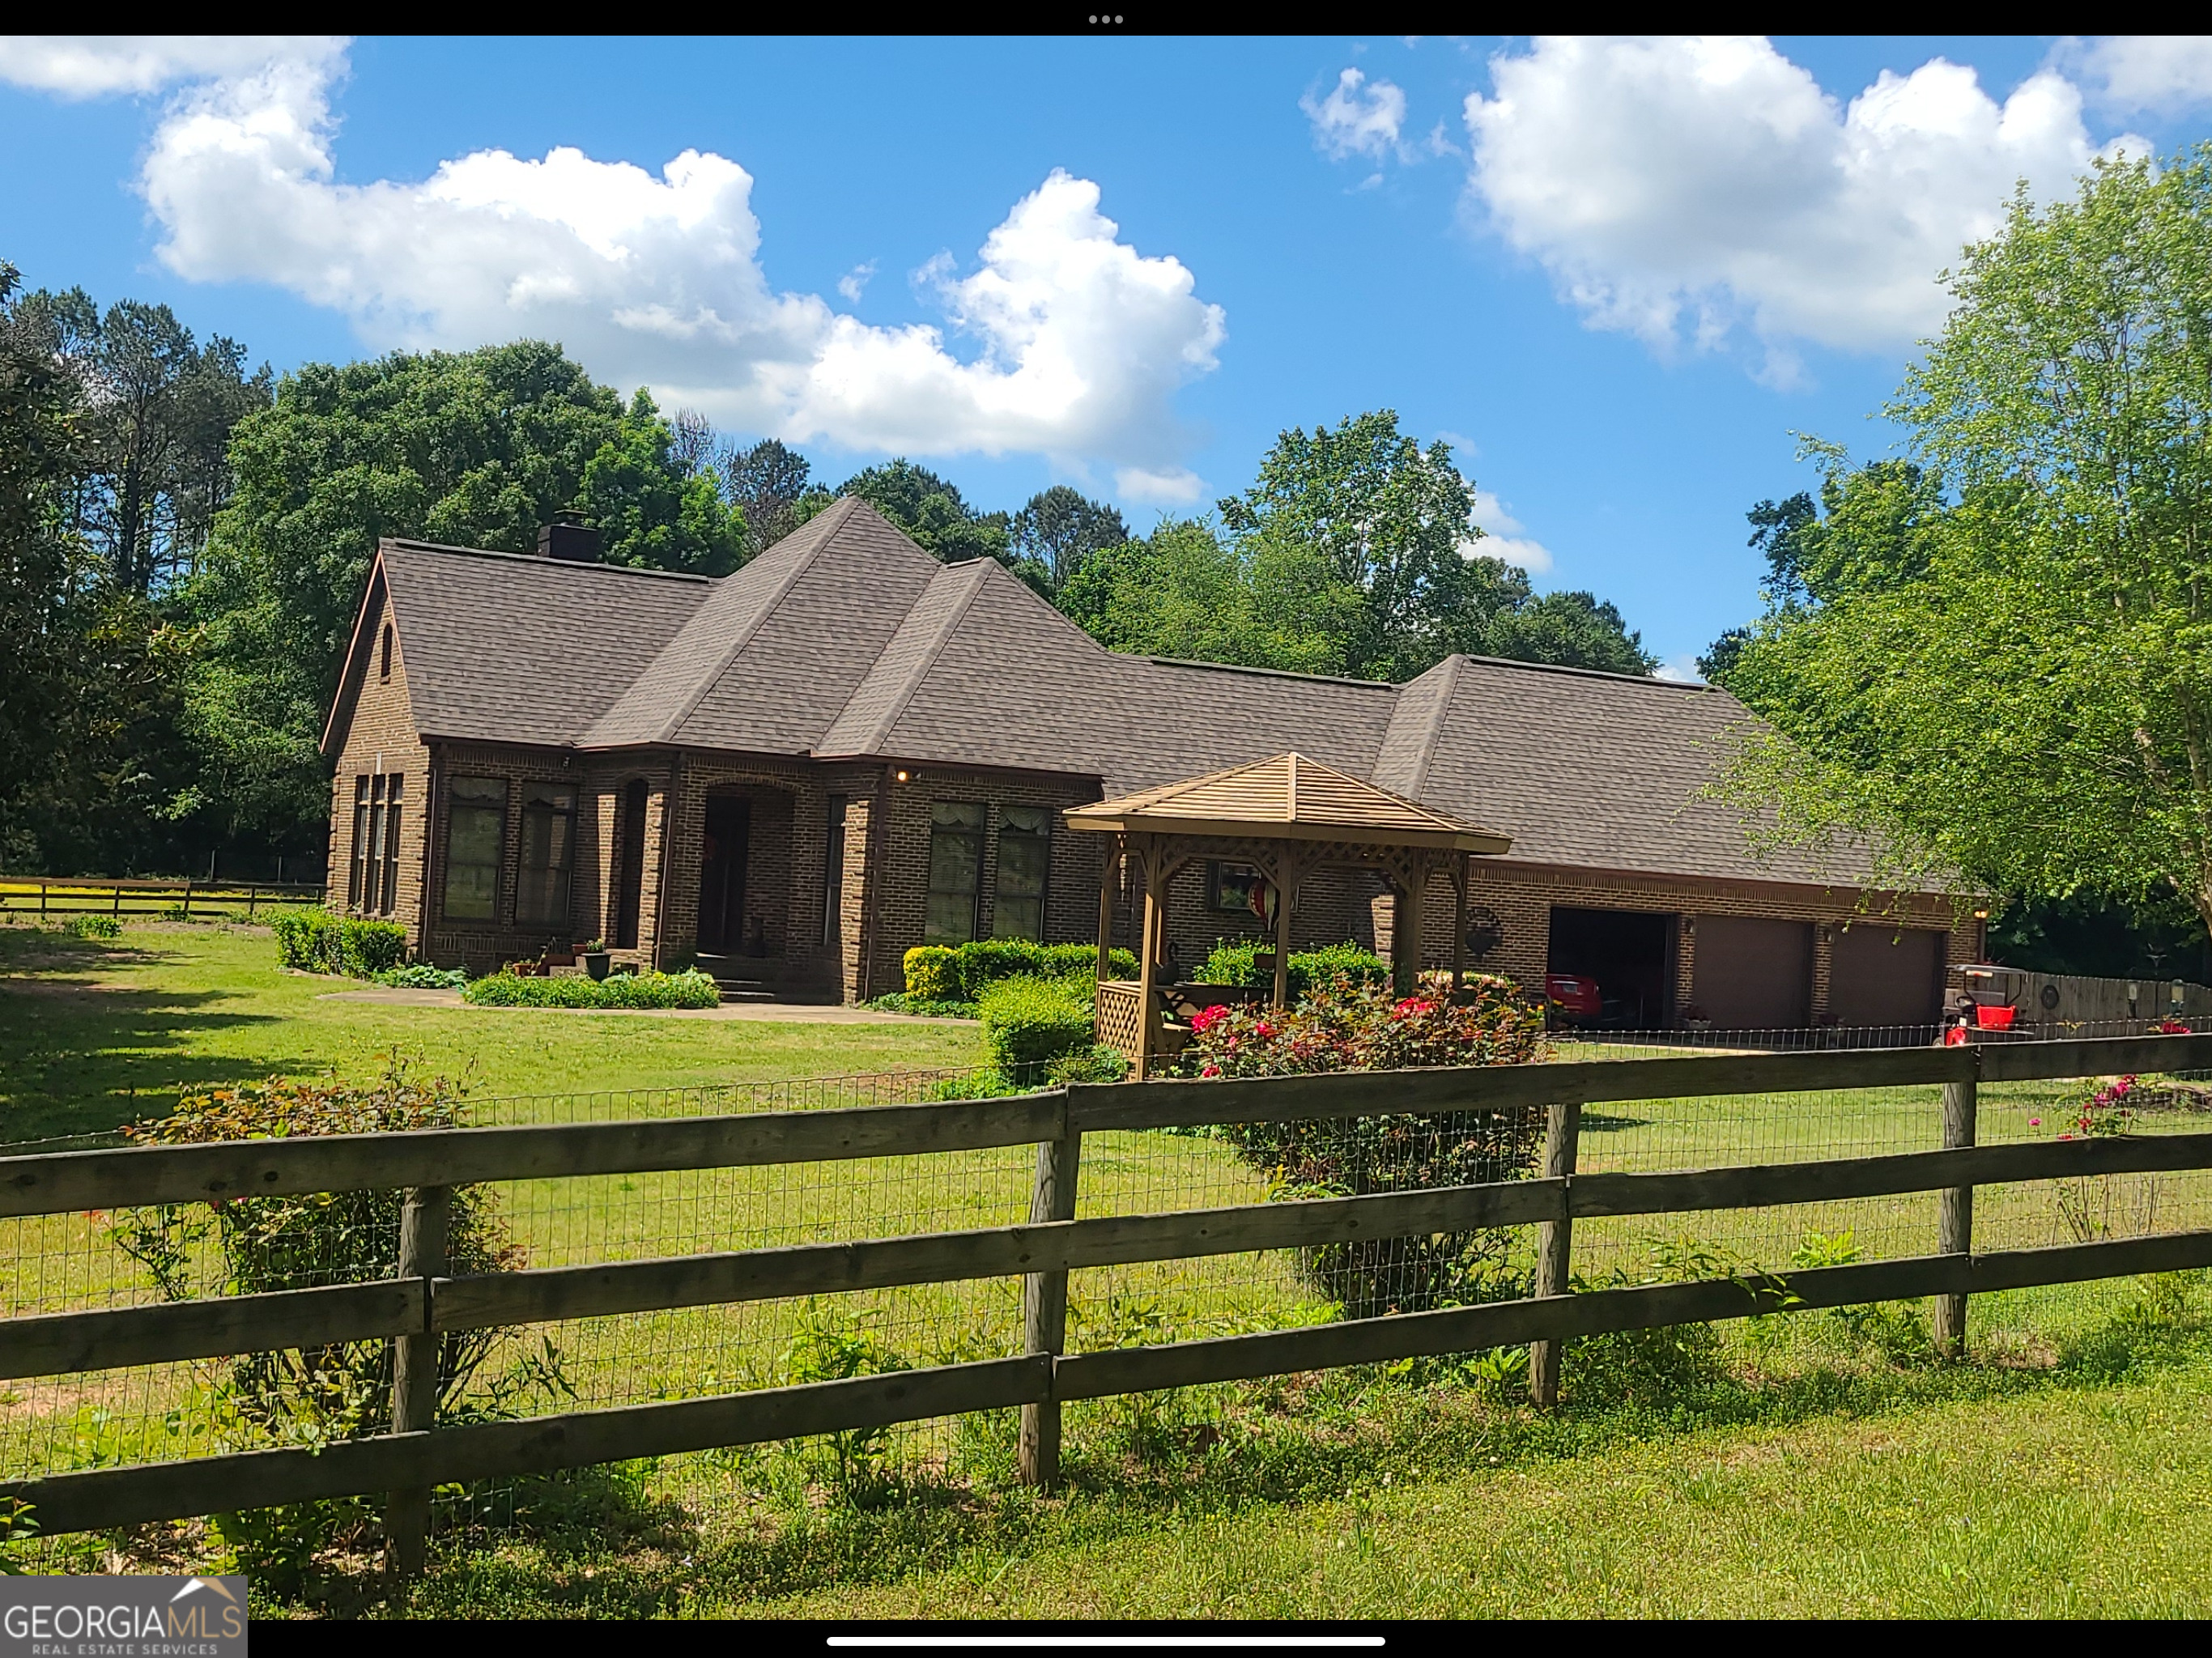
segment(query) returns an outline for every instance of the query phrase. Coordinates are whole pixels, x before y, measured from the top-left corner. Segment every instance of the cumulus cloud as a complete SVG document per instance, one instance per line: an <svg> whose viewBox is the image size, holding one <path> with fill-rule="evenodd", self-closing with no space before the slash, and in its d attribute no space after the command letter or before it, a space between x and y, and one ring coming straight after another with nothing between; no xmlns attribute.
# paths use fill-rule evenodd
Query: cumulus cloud
<svg viewBox="0 0 2212 1658"><path fill-rule="evenodd" d="M1663 680L1686 683L1705 683L1698 668L1695 653L1683 653L1668 659L1653 671L1653 677Z"/></svg>
<svg viewBox="0 0 2212 1658"><path fill-rule="evenodd" d="M2001 104L1983 90L1972 69L1935 58L1905 77L1887 72L1844 105L1764 40L1736 39L1612 39L1549 38L1491 59L1493 93L1465 100L1472 150L1469 195L1474 207L1511 246L1537 259L1593 326L1630 331L1660 348L1719 346L1743 330L1766 348L1769 378L1790 379L1793 339L1858 349L1899 349L1940 329L1948 300L1934 278L1969 240L1992 232L2018 179L2041 197L2068 190L2099 150L2084 124L2080 89L2054 70L2034 74Z"/></svg>
<svg viewBox="0 0 2212 1658"><path fill-rule="evenodd" d="M2068 40L2053 55L2054 63L2064 67L2092 93L2096 101L2110 110L2172 112L2212 99L2212 36L2106 36L2088 41Z"/></svg>
<svg viewBox="0 0 2212 1658"><path fill-rule="evenodd" d="M878 268L878 261L870 260L854 268L840 277L836 284L839 292L848 302L858 303Z"/></svg>
<svg viewBox="0 0 2212 1658"><path fill-rule="evenodd" d="M942 255L920 274L947 325L868 326L814 295L775 292L761 265L762 228L750 204L752 175L729 158L689 149L654 173L561 146L536 159L489 149L442 162L426 181L336 182L328 91L339 58L289 48L185 87L153 136L139 183L162 234L158 256L180 275L200 281L267 281L346 314L375 345L462 348L525 336L557 339L598 375L704 411L727 425L862 450L927 454L1020 452L1116 467L1154 493L1176 488L1186 442L1170 405L1178 386L1213 368L1225 331L1222 310L1195 297L1194 274L1174 257L1139 254L1101 211L1098 186L1055 169L988 235L969 274Z"/></svg>
<svg viewBox="0 0 2212 1658"><path fill-rule="evenodd" d="M1397 149L1407 112L1407 97L1401 88L1384 79L1370 82L1359 70L1346 67L1326 97L1317 98L1310 91L1300 102L1311 124L1316 144L1334 159L1361 155L1381 161Z"/></svg>
<svg viewBox="0 0 2212 1658"><path fill-rule="evenodd" d="M1473 551L1518 566L1534 575L1549 572L1553 565L1553 555L1543 544L1525 535L1525 526L1505 507L1494 492L1476 489L1472 517L1484 534L1471 544Z"/></svg>
<svg viewBox="0 0 2212 1658"><path fill-rule="evenodd" d="M180 79L248 74L278 58L336 66L347 44L343 37L222 36L0 36L0 81L73 99L155 92Z"/></svg>

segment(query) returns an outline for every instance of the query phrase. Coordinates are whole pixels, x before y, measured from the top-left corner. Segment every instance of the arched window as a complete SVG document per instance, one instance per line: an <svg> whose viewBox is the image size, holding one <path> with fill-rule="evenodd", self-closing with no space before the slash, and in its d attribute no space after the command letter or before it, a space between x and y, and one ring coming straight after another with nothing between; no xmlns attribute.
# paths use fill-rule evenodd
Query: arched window
<svg viewBox="0 0 2212 1658"><path fill-rule="evenodd" d="M380 642L380 681L388 682L391 676L394 629L389 622L382 629Z"/></svg>

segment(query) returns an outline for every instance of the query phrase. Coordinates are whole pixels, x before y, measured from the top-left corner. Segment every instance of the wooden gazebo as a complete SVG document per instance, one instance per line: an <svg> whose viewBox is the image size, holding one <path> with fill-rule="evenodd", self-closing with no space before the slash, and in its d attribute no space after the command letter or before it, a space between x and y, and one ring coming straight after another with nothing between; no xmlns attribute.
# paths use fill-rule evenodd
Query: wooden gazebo
<svg viewBox="0 0 2212 1658"><path fill-rule="evenodd" d="M1169 883L1179 871L1199 859L1233 861L1255 867L1275 891L1273 1005L1287 1005L1290 942L1299 884L1309 872L1325 865L1365 867L1382 874L1396 895L1391 957L1399 987L1410 991L1421 957L1422 908L1431 878L1446 874L1455 890L1453 963L1455 990L1464 975L1469 859L1507 852L1510 838L1407 799L1293 752L1063 812L1070 829L1115 835L1115 848L1104 860L1100 898L1098 1038L1130 1055L1142 1077L1161 1049L1171 1017L1158 975L1166 946L1165 913ZM1109 950L1120 868L1125 859L1143 895L1140 926L1136 928L1139 978L1135 983L1109 980Z"/></svg>

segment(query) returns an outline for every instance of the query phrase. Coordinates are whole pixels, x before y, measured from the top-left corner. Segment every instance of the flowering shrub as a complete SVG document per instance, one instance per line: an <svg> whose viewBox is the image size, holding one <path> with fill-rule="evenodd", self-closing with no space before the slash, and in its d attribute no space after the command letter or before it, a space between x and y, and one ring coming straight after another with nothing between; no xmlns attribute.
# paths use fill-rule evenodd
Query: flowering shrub
<svg viewBox="0 0 2212 1658"><path fill-rule="evenodd" d="M261 1197L118 1210L107 1220L112 1241L148 1268L165 1300L192 1300L204 1261L220 1275L214 1293L242 1295L390 1278L398 1272L402 1193L389 1189ZM122 1132L137 1145L185 1145L258 1139L451 1128L460 1122L464 1089L445 1078L422 1079L395 1055L382 1078L367 1085L281 1079L186 1095L172 1115L129 1125ZM391 1417L392 1345L381 1339L246 1354L228 1360L225 1397L243 1422L280 1439L315 1442L387 1431ZM526 1265L489 1185L454 1187L448 1228L448 1261L456 1274L510 1271ZM438 1398L446 1410L489 1354L499 1331L444 1333L438 1340Z"/></svg>
<svg viewBox="0 0 2212 1658"><path fill-rule="evenodd" d="M2115 1235L2115 1205L2122 1192L2113 1175L2090 1175L2053 1181L2053 1199L2063 1224L2077 1242L2088 1242ZM2061 1141L2120 1136L2133 1131L2137 1078L2127 1074L2099 1085L2058 1124L2056 1138ZM2138 1217L2137 1230L2150 1230L2147 1217ZM2031 1125L2040 1126L2041 1119L2034 1119Z"/></svg>
<svg viewBox="0 0 2212 1658"><path fill-rule="evenodd" d="M1251 1077L1342 1071L1527 1063L1545 1056L1542 1015L1509 981L1486 976L1468 981L1474 1000L1458 1007L1432 996L1395 997L1382 986L1339 977L1324 983L1295 1010L1213 1007L1194 1017L1186 1067L1202 1077ZM1247 1161L1271 1175L1271 1196L1296 1199L1415 1190L1523 1178L1534 1170L1543 1127L1540 1109L1512 1108L1226 1125L1221 1132ZM1510 1232L1495 1229L1414 1237L1364 1239L1310 1248L1301 1259L1308 1277L1355 1318L1518 1295L1523 1287L1506 1259Z"/></svg>

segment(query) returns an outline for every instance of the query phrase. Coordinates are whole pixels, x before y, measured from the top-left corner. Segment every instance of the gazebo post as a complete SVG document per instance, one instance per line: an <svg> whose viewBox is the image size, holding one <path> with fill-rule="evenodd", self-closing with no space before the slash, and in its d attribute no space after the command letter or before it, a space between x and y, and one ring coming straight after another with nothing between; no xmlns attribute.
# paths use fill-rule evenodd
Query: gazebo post
<svg viewBox="0 0 2212 1658"><path fill-rule="evenodd" d="M1401 997L1413 994L1418 985L1421 942L1421 922L1426 872L1425 861L1418 852L1407 860L1409 878L1398 900L1393 930L1393 981L1395 993Z"/></svg>
<svg viewBox="0 0 2212 1658"><path fill-rule="evenodd" d="M1288 966L1292 908L1300 875L1299 859L1291 847L1285 846L1277 857L1278 911L1275 941L1275 963L1271 1005L1279 1010L1288 1006Z"/></svg>
<svg viewBox="0 0 2212 1658"><path fill-rule="evenodd" d="M1110 970L1110 938L1115 908L1115 891L1121 859L1123 839L1117 835L1108 847L1103 862L1098 920L1097 957L1096 978L1101 981L1108 981Z"/></svg>
<svg viewBox="0 0 2212 1658"><path fill-rule="evenodd" d="M1160 931L1164 920L1162 888L1160 846L1154 840L1145 859L1146 886L1139 955L1138 1050L1136 1057L1136 1078L1143 1081L1148 1075L1158 1022L1154 1001Z"/></svg>
<svg viewBox="0 0 2212 1658"><path fill-rule="evenodd" d="M1466 964L1468 902L1472 865L1471 855L1462 852L1457 860L1453 960L1453 993L1455 999L1462 992Z"/></svg>

